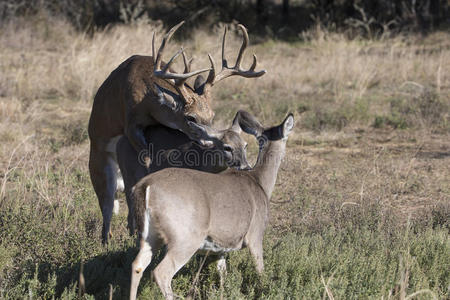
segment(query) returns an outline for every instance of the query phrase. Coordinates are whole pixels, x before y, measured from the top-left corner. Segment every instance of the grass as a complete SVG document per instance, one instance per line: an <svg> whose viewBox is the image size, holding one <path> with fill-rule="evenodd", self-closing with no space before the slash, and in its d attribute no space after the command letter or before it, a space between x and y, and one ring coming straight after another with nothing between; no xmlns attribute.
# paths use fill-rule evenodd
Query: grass
<svg viewBox="0 0 450 300"><path fill-rule="evenodd" d="M448 32L436 32L426 37L401 36L387 40L348 40L341 36L318 28L302 34L302 42L287 43L271 40L252 46L248 52L256 52L261 66L269 72L259 80L228 79L214 89L214 104L218 127L228 125L237 110L246 109L253 112L266 126L279 122L289 110L295 113L297 122L295 131L288 143L288 153L281 167L271 204L270 226L265 238L265 273L258 278L247 250L233 253L228 258L228 269L223 296L228 299L367 299L444 299L450 297L450 179L449 126L450 84L450 49ZM101 83L118 64L131 54L150 54L152 30L162 37L161 28L155 25L119 26L96 32L92 38L75 31L65 21L42 14L39 18L2 23L0 33L0 175L0 299L35 298L77 298L80 268L82 264L86 288L86 299L108 299L111 285L114 298L123 299L128 294L130 265L136 254L134 239L127 235L124 196L120 195L122 210L113 220L114 238L107 250L100 245L101 216L87 170L89 140L86 131L93 96ZM213 263L201 269L198 285L191 285L202 261L199 256L181 270L173 282L176 293L185 297L190 289L198 299L220 299L219 279ZM172 52L183 43L196 60L193 67L199 68L208 64L206 53L211 52L218 62L220 54L220 27L211 32L197 30L191 40L171 42L168 52ZM142 298L162 298L147 270L139 290ZM241 38L229 34L228 47L231 62ZM256 143L250 138L250 159L255 160Z"/></svg>

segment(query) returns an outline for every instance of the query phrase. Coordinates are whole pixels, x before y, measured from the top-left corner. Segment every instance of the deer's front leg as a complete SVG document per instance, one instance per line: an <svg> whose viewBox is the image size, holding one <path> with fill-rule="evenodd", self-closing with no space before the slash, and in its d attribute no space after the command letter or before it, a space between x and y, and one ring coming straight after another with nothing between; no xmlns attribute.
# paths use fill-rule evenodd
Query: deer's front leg
<svg viewBox="0 0 450 300"><path fill-rule="evenodd" d="M145 166L149 168L151 161L151 155L149 147L144 135L144 130L145 126L137 123L135 120L130 120L125 130L125 133L129 141L137 153L138 157L140 163L144 162Z"/></svg>

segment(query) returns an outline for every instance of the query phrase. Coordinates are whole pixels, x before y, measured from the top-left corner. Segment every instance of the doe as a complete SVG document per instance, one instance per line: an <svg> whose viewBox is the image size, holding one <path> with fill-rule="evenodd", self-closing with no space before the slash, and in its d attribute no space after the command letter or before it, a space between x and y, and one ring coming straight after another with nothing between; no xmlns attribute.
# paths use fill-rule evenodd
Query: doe
<svg viewBox="0 0 450 300"><path fill-rule="evenodd" d="M147 175L170 167L194 169L210 173L219 173L230 167L241 169L249 169L250 167L247 161L246 154L247 143L240 137L241 131L254 135L258 134L253 128L259 123L253 115L240 109L236 114L230 127L223 130L218 130L204 125L202 130L206 130L208 135L212 137L213 147L205 148L191 141L188 136L180 131L163 126L149 126L144 132L144 136L151 148L148 152L152 162L149 168L145 167L139 155L125 136L120 137L116 147L117 159L123 180L128 209L128 227L132 236L135 232L134 201L131 195L132 187L141 179Z"/></svg>
<svg viewBox="0 0 450 300"><path fill-rule="evenodd" d="M164 244L167 245L167 254L154 270L154 277L163 294L166 299L173 299L171 280L178 270L199 250L209 250L222 255L230 251L248 247L252 256L255 260L258 273L263 272L263 236L268 220L269 200L273 190L281 161L284 156L287 139L294 126L294 117L290 113L280 125L265 130L256 123L254 130L258 132L259 150L257 162L254 168L250 171L229 169L219 174L204 173L197 170L169 168L146 176L137 183L132 192L135 202L136 221L140 235L140 250L132 265L131 276L130 299L136 299L138 286L143 273L152 260L152 254Z"/></svg>

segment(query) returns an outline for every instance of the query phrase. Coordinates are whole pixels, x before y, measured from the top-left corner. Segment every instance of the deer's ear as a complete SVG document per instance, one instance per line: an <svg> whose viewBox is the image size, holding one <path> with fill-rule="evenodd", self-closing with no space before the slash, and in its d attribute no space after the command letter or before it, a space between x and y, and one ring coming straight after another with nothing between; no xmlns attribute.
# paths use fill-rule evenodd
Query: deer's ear
<svg viewBox="0 0 450 300"><path fill-rule="evenodd" d="M234 119L233 118L232 126L229 128L233 131L238 134L240 134L242 130L241 125L240 127L238 115L237 113Z"/></svg>
<svg viewBox="0 0 450 300"><path fill-rule="evenodd" d="M249 134L253 135L257 137L261 135L263 131L263 127L255 117L251 114L243 110L241 110L237 112L232 125L232 130L240 134L241 130L241 129L248 134Z"/></svg>
<svg viewBox="0 0 450 300"><path fill-rule="evenodd" d="M198 75L194 83L194 91L198 94L200 95L203 94L204 85L205 81L204 77L202 75Z"/></svg>
<svg viewBox="0 0 450 300"><path fill-rule="evenodd" d="M274 141L283 139L287 137L291 132L294 126L294 120L293 115L291 112L280 125L269 128L265 130L264 129L263 135L268 139Z"/></svg>
<svg viewBox="0 0 450 300"><path fill-rule="evenodd" d="M286 137L291 133L294 126L294 118L292 113L290 113L283 122L282 125L282 133L284 138Z"/></svg>

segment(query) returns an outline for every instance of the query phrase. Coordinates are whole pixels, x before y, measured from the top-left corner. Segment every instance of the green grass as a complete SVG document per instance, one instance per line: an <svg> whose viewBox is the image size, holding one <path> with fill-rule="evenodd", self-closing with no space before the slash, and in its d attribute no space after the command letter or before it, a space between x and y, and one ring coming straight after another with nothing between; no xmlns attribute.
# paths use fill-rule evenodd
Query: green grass
<svg viewBox="0 0 450 300"><path fill-rule="evenodd" d="M332 201L321 209L320 220L329 220L321 224L301 223L290 230L271 228L266 233L264 247L265 271L260 277L255 271L253 263L247 250L231 253L228 258L228 270L223 295L228 299L319 299L325 294L325 285L336 299L362 299L387 297L391 294L395 299L425 289L426 293L420 295L420 299L449 298L450 258L449 219L444 206L434 212L427 218L401 225L377 203L364 207L352 206L346 211L337 209ZM17 299L32 295L41 299L59 298L72 299L77 297L77 285L81 263L86 284L86 298L107 299L111 284L115 299L123 299L128 295L130 266L137 252L133 238L127 237L125 225L125 212L113 219L115 236L107 250L99 243L99 222L100 216L95 199L92 195L89 180L85 173L73 171L68 176L56 171L46 174L57 190L68 184L70 190L74 191L72 208L66 208L62 203L50 206L44 203L28 202L18 205L12 202L4 202L0 214L0 260L2 299ZM201 269L200 279L194 290L200 299L220 299L219 279L214 263ZM191 260L173 280L174 293L185 296L192 287L193 280L202 260L198 257ZM142 298L162 299L157 285L150 280L150 269L156 265L154 261L147 271L140 286L140 294ZM290 205L306 211L315 210L308 195L312 190L299 186L297 193L298 201ZM24 185L33 191L33 182ZM25 179L18 174L17 181ZM155 261L162 259L160 252Z"/></svg>
<svg viewBox="0 0 450 300"><path fill-rule="evenodd" d="M322 278L336 299L361 299L386 297L390 294L398 297L404 288L407 295L424 288L433 292L421 295L422 299L433 299L433 295L442 299L450 296L448 288L450 272L450 242L448 238L448 223L444 226L415 228L415 233L408 227L400 228L386 232L380 224L372 220L359 224L342 224L337 228L333 226L314 231L291 232L281 235L272 229L266 234L264 247L265 273L258 277L247 250L231 253L228 259L228 272L225 283L224 296L228 299L320 299L325 290ZM136 252L131 239L113 243L108 252L99 246L96 238L86 239L71 232L57 238L45 229L50 226L51 219L33 221L33 214L27 210L22 210L13 215L0 217L7 222L2 227L2 268L8 268L8 260L14 260L15 278L3 278L3 299L16 299L31 294L47 299L64 295L68 299L75 298L77 293L75 287L78 278L80 262L84 261L84 272L87 293L97 299L107 298L110 283L117 299L126 298L128 291L130 266ZM220 293L218 275L213 264L201 270L200 281L196 288L201 299L220 299ZM194 258L179 273L172 283L177 294L186 295L200 264L200 258ZM156 283L150 281L150 271L147 271L140 287L141 298L162 298ZM10 232L6 237L4 231Z"/></svg>

